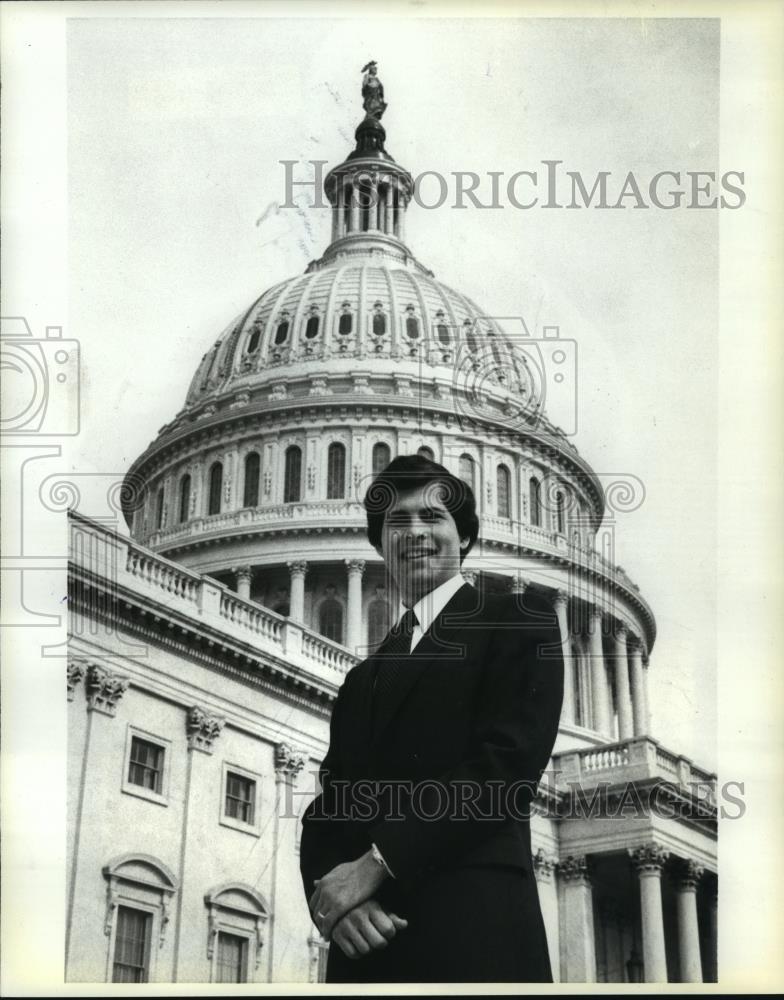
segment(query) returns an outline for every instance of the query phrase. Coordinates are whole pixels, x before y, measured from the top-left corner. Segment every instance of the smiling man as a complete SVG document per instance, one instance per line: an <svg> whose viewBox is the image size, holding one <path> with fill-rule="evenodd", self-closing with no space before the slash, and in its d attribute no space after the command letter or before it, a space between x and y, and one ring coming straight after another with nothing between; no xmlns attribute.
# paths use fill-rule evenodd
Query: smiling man
<svg viewBox="0 0 784 1000"><path fill-rule="evenodd" d="M417 455L397 457L374 481L365 496L369 541L382 557L400 595L401 605L395 625L376 651L349 672L338 693L332 716L329 748L321 769L321 792L303 815L300 867L313 921L329 943L328 982L547 982L552 976L531 858L529 807L555 741L563 693L563 663L556 617L546 600L531 593L484 595L464 581L459 568L479 535L475 499L470 488L441 465Z"/></svg>

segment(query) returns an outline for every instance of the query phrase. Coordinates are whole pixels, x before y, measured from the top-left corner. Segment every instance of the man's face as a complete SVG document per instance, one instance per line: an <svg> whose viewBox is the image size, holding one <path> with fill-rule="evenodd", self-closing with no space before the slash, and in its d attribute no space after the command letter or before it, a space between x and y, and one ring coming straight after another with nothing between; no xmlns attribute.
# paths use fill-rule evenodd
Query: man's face
<svg viewBox="0 0 784 1000"><path fill-rule="evenodd" d="M397 585L404 603L409 607L459 571L461 551L468 546L470 538L460 539L455 521L441 499L447 488L436 482L398 495L386 512L379 552Z"/></svg>

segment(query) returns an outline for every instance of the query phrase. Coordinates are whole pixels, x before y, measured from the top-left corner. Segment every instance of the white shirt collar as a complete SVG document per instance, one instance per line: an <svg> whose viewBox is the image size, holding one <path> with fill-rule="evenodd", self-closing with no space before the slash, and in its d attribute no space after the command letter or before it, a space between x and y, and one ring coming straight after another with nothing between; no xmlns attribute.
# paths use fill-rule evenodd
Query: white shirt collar
<svg viewBox="0 0 784 1000"><path fill-rule="evenodd" d="M414 633L421 635L427 632L435 619L454 595L466 582L459 572L417 601L412 609L417 616L418 626ZM408 609L402 602L399 607L398 623Z"/></svg>

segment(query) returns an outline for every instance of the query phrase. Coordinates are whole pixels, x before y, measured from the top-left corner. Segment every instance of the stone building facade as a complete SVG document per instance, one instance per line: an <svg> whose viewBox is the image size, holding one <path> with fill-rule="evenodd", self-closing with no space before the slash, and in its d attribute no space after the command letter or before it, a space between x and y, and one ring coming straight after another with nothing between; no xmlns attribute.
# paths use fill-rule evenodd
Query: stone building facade
<svg viewBox="0 0 784 1000"><path fill-rule="evenodd" d="M132 466L123 487L130 539L78 515L71 517L68 976L69 980L318 982L324 948L310 923L298 876L298 814L316 789L314 775L326 747L331 703L346 671L385 635L397 597L381 561L366 539L362 496L373 475L399 454L423 451L470 483L477 496L481 537L463 567L465 577L487 592L535 590L551 599L561 627L566 673L564 708L550 774L541 791L533 824L537 876L556 978L563 981L702 981L716 978L716 779L652 737L647 684L657 629L652 610L636 585L611 556L619 512L630 504L628 483L603 481L546 413L547 387L571 362L555 328L524 341L417 261L405 241L405 215L412 193L411 176L388 155L379 119L368 115L356 131L356 149L324 181L333 212L332 242L304 274L267 290L225 330L198 365L183 407Z"/></svg>

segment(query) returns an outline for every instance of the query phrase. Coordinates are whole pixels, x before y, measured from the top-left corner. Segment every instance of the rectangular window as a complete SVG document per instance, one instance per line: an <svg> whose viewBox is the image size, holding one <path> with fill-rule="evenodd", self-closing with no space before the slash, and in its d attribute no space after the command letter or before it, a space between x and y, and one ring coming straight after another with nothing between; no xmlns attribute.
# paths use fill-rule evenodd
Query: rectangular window
<svg viewBox="0 0 784 1000"><path fill-rule="evenodd" d="M218 932L218 940L215 982L240 983L247 982L247 970L248 942L246 938L224 932Z"/></svg>
<svg viewBox="0 0 784 1000"><path fill-rule="evenodd" d="M128 779L129 783L148 789L158 794L161 794L164 751L162 747L133 735L131 746Z"/></svg>
<svg viewBox="0 0 784 1000"><path fill-rule="evenodd" d="M123 983L145 983L149 981L149 964L152 914L124 906L118 906L112 981Z"/></svg>
<svg viewBox="0 0 784 1000"><path fill-rule="evenodd" d="M231 818L250 825L254 824L256 783L251 779L229 771L226 775L226 791L225 814Z"/></svg>

